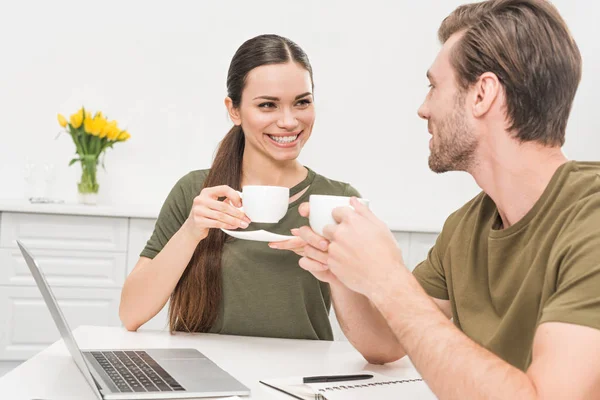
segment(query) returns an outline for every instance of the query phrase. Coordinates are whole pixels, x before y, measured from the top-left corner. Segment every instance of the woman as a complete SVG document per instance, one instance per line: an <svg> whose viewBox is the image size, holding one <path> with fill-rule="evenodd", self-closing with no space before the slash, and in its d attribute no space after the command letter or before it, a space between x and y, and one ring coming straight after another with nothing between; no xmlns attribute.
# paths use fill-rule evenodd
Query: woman
<svg viewBox="0 0 600 400"><path fill-rule="evenodd" d="M357 191L347 184L326 179L300 164L296 159L311 134L315 118L312 71L308 58L300 47L288 39L274 35L262 35L249 40L240 47L232 59L228 74L226 106L234 126L223 139L210 169L191 172L179 180L166 199L156 223L154 232L134 269L124 284L120 307L120 318L128 330L135 330L158 313L170 298L169 321L171 331L207 332L272 337L333 340L328 314L331 303L329 287L298 266L299 255L272 249L266 243L231 239L218 228L235 229L248 227L250 221L237 207L243 205L237 191L244 185L269 185L290 187L290 197L288 213L277 225L267 228L276 233L289 234L290 230L307 224L307 220L299 215L298 207L310 194L357 195Z"/></svg>

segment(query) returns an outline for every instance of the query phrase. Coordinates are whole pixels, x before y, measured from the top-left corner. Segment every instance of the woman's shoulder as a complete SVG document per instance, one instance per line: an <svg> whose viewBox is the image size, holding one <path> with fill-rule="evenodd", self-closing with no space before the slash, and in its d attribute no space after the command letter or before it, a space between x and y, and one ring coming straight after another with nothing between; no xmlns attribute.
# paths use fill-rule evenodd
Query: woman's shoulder
<svg viewBox="0 0 600 400"><path fill-rule="evenodd" d="M179 179L172 188L171 193L182 200L187 203L195 198L201 191L210 170L208 169L201 169L188 172Z"/></svg>
<svg viewBox="0 0 600 400"><path fill-rule="evenodd" d="M353 196L360 197L360 193L349 183L344 181L340 181L329 178L319 174L315 172L315 177L311 186L312 186L311 193L314 194L321 194L343 196Z"/></svg>

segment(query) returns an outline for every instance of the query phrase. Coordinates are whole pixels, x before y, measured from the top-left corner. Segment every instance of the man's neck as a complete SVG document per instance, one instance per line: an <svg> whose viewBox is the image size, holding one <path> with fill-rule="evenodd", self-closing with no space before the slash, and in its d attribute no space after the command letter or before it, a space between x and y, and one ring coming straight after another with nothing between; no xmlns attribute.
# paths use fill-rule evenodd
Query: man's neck
<svg viewBox="0 0 600 400"><path fill-rule="evenodd" d="M540 198L557 169L568 160L559 148L549 148L530 142L519 144L511 138L510 142L496 143L487 149L483 148L483 155L471 173L484 192L490 196L496 205L503 224L503 228L508 228L523 218L533 207Z"/></svg>
<svg viewBox="0 0 600 400"><path fill-rule="evenodd" d="M281 186L290 188L296 185L306 178L308 173L307 169L296 160L282 161L273 160L265 155L256 152L246 148L243 157L243 168L242 185L260 185Z"/></svg>

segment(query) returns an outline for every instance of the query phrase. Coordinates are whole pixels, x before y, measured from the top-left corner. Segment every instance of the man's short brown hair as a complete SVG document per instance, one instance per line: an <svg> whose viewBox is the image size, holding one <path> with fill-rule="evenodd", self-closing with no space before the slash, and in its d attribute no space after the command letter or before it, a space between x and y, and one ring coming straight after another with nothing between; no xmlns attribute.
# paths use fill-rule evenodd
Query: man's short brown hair
<svg viewBox="0 0 600 400"><path fill-rule="evenodd" d="M462 89L468 89L484 72L492 72L497 76L503 87L506 95L506 109L509 129L520 142L536 141L548 146L563 146L565 139L565 130L573 101L581 76L581 54L564 21L554 6L545 0L490 0L485 2L462 5L445 18L438 31L439 40L444 44L454 33L464 33L452 50L451 62L457 73L458 83Z"/></svg>

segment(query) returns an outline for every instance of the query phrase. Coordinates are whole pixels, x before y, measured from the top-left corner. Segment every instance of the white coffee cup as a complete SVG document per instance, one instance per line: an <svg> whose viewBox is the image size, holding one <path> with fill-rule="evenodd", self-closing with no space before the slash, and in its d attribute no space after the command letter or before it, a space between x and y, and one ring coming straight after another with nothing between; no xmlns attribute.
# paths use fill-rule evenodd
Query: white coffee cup
<svg viewBox="0 0 600 400"><path fill-rule="evenodd" d="M242 188L242 192L238 192L242 199L243 207L239 208L248 216L252 222L259 223L277 223L285 216L288 210L289 202L289 188L276 186L249 185Z"/></svg>
<svg viewBox="0 0 600 400"><path fill-rule="evenodd" d="M309 199L310 208L309 223L313 231L323 237L323 230L326 225L335 224L336 223L332 215L333 210L338 207L349 206L351 197L326 195L311 195ZM358 201L367 206L369 206L369 200L358 198Z"/></svg>

